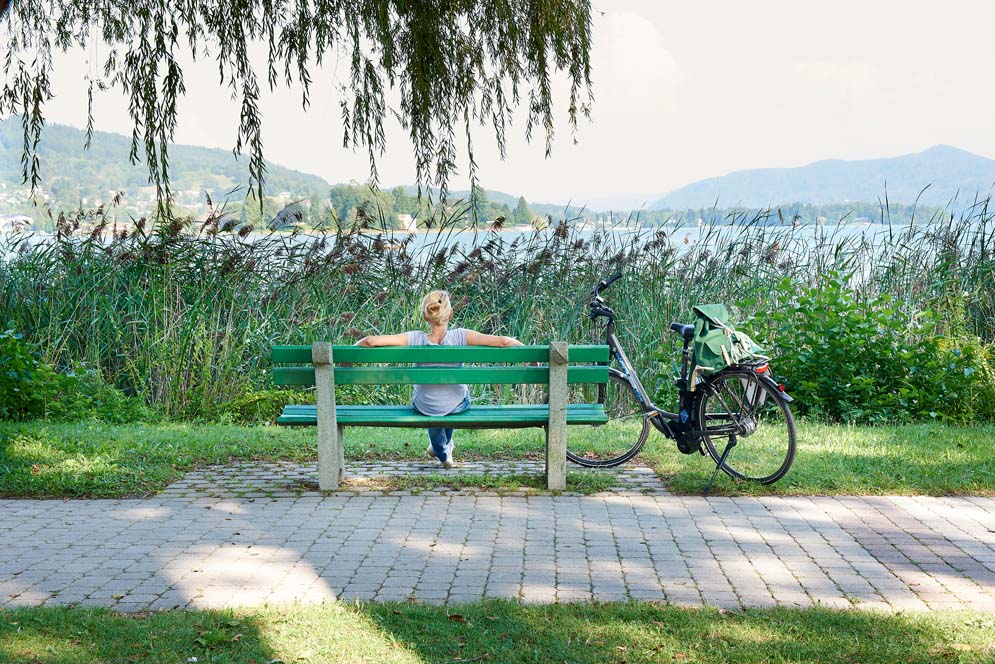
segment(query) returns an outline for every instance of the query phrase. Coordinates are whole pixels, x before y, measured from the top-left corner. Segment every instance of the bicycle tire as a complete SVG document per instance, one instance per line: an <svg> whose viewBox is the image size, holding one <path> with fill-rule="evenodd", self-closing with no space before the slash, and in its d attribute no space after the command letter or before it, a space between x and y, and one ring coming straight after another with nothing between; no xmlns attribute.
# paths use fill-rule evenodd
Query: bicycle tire
<svg viewBox="0 0 995 664"><path fill-rule="evenodd" d="M582 427L570 427L568 431L568 447L566 455L571 462L584 467L614 467L631 460L643 447L649 434L650 423L643 415L641 404L631 383L622 373L614 369L609 369L609 382L598 389L597 403L603 404L610 420L606 424L593 428L594 433L587 433L583 441L575 430ZM642 428L631 447L623 441L631 439L629 435L639 421Z"/></svg>
<svg viewBox="0 0 995 664"><path fill-rule="evenodd" d="M797 446L795 424L790 409L778 390L758 378L757 373L744 369L731 369L715 375L699 388L703 390L697 409L697 429L703 431L702 441L708 453L717 464L726 445L733 437L737 441L722 467L722 471L733 478L771 484L783 478L793 463Z"/></svg>

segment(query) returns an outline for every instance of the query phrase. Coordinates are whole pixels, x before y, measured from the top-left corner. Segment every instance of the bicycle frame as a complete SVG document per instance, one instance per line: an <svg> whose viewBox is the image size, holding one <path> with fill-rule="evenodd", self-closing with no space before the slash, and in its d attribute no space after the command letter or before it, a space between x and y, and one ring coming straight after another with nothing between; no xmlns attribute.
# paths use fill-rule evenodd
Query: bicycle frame
<svg viewBox="0 0 995 664"><path fill-rule="evenodd" d="M685 454L701 453L716 460L716 468L705 489L706 495L720 470L737 479L750 479L769 484L783 477L794 459L796 440L793 419L787 405L793 400L772 377L765 357L754 363L736 364L700 377L697 370L689 375L692 358L692 326L672 322L670 327L683 341L680 374L675 381L679 400L677 413L664 410L655 404L645 388L617 336L614 311L607 306L600 294L623 275L617 273L602 280L591 290L588 316L594 321L605 317L604 339L609 349L609 381L598 386L598 401L605 406L610 418L621 420L642 415L641 430L638 440L628 451L606 459L593 452L594 456L567 451L568 458L578 464L591 467L614 466L629 460L641 449L646 440L649 422L666 437L675 441L679 451ZM751 470L729 465L729 458L739 439L753 436L762 422L755 417L769 396L783 415L787 446L784 458L772 473L757 475ZM623 399L631 392L639 403L638 411ZM619 390L620 402L615 403L615 390ZM716 445L723 443L721 453ZM617 410L619 404L625 412Z"/></svg>
<svg viewBox="0 0 995 664"><path fill-rule="evenodd" d="M666 420L677 422L681 420L678 414L664 410L655 405L639 379L638 374L623 349L616 334L614 317L610 317L606 327L606 343L609 347L611 356L617 361L620 368L619 372L630 382L640 403L645 417L650 419L656 429L669 438L675 438L674 434L664 422ZM687 366L687 345L685 345L681 379L686 380Z"/></svg>
<svg viewBox="0 0 995 664"><path fill-rule="evenodd" d="M693 429L693 424L703 427L703 423L697 423L693 414L702 393L710 391L710 380L706 377L696 384L699 389L691 389L688 373L691 352L689 340L684 339L681 372L677 382L679 397L679 413L667 411L655 405L641 382L635 369L625 353L616 334L614 311L605 305L600 296L601 292L620 277L619 273L600 282L591 293L594 298L590 304L592 321L602 316L606 318L605 338L611 354L621 368L609 370L625 378L632 386L645 418L650 420L655 428L668 438L676 440L681 451L692 451L698 447L697 441L706 431ZM757 372L757 379L774 389L785 402L790 403L793 399L766 373ZM598 391L604 402L607 387L603 386Z"/></svg>

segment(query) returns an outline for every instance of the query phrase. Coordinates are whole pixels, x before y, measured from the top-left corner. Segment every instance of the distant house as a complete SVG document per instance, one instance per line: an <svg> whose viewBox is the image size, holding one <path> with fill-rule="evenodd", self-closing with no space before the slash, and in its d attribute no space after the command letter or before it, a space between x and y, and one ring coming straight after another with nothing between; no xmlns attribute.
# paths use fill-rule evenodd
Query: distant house
<svg viewBox="0 0 995 664"><path fill-rule="evenodd" d="M0 215L0 233L22 232L28 229L32 223L32 219L26 215L20 214L8 214L6 215Z"/></svg>
<svg viewBox="0 0 995 664"><path fill-rule="evenodd" d="M405 231L414 231L416 228L416 220L411 214L398 214L397 217L399 229Z"/></svg>

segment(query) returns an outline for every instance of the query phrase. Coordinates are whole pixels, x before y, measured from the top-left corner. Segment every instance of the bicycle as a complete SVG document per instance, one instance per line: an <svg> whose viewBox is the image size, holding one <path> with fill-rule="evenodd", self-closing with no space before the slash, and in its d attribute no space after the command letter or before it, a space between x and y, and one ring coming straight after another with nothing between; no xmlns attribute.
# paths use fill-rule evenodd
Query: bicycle
<svg viewBox="0 0 995 664"><path fill-rule="evenodd" d="M672 322L669 329L681 337L683 344L680 376L676 380L679 396L678 413L666 411L654 405L616 336L615 313L602 298L602 292L623 275L618 273L600 281L591 291L588 316L595 322L606 318L604 337L610 349L609 383L598 385L597 402L604 405L609 421L596 444L575 441L568 445L567 458L574 463L588 467L611 467L625 463L637 455L646 442L651 426L676 443L681 453L709 455L717 466L706 488L706 494L720 469L733 478L771 484L784 477L793 462L796 448L796 431L789 405L793 400L773 378L766 360L750 364L733 365L710 375L688 375L695 326ZM637 426L640 430L633 444L631 436Z"/></svg>

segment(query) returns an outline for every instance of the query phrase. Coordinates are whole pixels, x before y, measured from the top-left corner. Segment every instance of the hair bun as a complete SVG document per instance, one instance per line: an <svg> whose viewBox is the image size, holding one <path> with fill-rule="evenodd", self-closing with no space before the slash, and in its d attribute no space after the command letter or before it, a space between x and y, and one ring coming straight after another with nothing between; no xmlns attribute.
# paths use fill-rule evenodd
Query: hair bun
<svg viewBox="0 0 995 664"><path fill-rule="evenodd" d="M452 307L448 293L437 290L429 293L422 299L421 308L420 308L422 316L426 321L432 324L445 322L452 316Z"/></svg>

